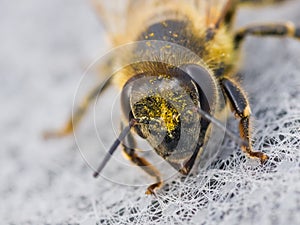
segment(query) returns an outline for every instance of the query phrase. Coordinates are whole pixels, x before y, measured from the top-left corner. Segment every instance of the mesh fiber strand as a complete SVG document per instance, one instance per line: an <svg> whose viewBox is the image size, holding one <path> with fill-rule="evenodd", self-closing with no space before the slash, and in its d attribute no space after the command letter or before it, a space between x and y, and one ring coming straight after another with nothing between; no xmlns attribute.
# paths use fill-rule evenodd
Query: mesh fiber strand
<svg viewBox="0 0 300 225"><path fill-rule="evenodd" d="M270 156L270 160L263 166L256 160L248 159L230 139L225 139L220 156L205 170L200 170L196 175L185 178L178 176L168 180L161 190L157 191L157 198L144 195L146 186L136 187L120 185L101 178L93 180L91 169L85 164L72 137L60 140L43 141L41 135L43 130L54 127L58 127L65 121L71 110L73 96L82 73L82 65L88 64L103 49L104 37L95 15L87 2L76 0L69 0L45 2L34 0L28 0L17 4L5 0L0 3L0 14L4 19L0 21L0 26L4 31L0 43L1 102L2 106L0 121L1 142L0 173L0 194L2 202L0 206L0 216L2 224L167 224L300 224L300 104L300 42L295 40L270 38L248 38L243 49L244 54L243 83L250 99L253 116L253 147L262 150ZM260 21L292 21L299 24L300 1L291 1L281 5L258 9L243 9L238 16L238 26ZM92 128L85 124L92 114L88 114L79 128L84 138L88 142ZM137 168L134 179L137 184L148 178ZM230 117L228 125L231 130L237 131L237 122ZM123 168L119 167L109 167L110 173L115 173Z"/></svg>

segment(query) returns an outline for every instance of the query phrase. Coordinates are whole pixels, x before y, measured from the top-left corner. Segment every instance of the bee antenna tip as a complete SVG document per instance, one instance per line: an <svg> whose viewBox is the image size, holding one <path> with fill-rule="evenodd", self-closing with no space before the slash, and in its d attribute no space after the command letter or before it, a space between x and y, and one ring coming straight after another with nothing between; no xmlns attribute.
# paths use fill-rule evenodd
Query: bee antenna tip
<svg viewBox="0 0 300 225"><path fill-rule="evenodd" d="M99 176L99 172L94 172L93 177L96 178Z"/></svg>

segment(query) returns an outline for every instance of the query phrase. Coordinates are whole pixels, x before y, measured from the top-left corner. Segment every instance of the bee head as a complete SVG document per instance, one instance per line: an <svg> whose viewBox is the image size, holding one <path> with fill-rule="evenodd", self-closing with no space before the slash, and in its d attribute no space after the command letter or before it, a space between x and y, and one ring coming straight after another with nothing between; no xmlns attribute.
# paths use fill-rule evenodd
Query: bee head
<svg viewBox="0 0 300 225"><path fill-rule="evenodd" d="M205 129L208 125L208 121L202 121L200 116L195 109L201 108L210 114L215 100L215 83L209 72L204 67L193 64L187 64L179 67L164 67L165 69L158 72L154 70L149 71L133 76L124 86L121 99L123 111L128 120L134 118L139 119L140 124L134 127L139 136L146 138L153 147L159 146L160 149L166 149L165 153L159 152L164 155L179 146L177 146L184 133L189 135L183 139L184 144L195 145L197 144L201 129Z"/></svg>

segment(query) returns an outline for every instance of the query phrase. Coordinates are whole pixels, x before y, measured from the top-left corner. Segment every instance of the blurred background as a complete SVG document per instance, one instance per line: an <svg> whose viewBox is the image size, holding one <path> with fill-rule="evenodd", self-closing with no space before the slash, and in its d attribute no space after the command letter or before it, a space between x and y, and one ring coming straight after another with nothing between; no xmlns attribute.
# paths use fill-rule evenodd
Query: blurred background
<svg viewBox="0 0 300 225"><path fill-rule="evenodd" d="M235 144L227 140L224 144L224 154L209 170L203 171L197 176L182 182L179 178L169 182L164 189L159 192L158 199L144 195L145 187L134 187L119 185L102 178L94 181L91 169L86 165L79 152L73 136L59 140L43 141L42 132L47 129L60 127L71 113L74 95L84 70L94 59L109 49L106 37L96 14L88 1L76 0L58 0L46 1L30 0L18 1L0 0L0 138L1 147L0 168L0 219L3 224L99 224L167 222L171 224L186 222L193 224L254 224L299 224L300 194L299 128L300 110L299 106L300 94L300 42L295 40L268 38L248 38L244 47L243 82L248 93L255 119L254 126L255 148L265 150L271 157L271 162L264 167L245 159ZM260 21L293 21L300 26L300 1L293 0L280 5L256 9L243 9L238 15L237 26ZM92 129L83 122L81 129L87 140ZM233 131L237 129L237 123L231 118L229 124ZM136 172L137 182L145 177L142 173Z"/></svg>

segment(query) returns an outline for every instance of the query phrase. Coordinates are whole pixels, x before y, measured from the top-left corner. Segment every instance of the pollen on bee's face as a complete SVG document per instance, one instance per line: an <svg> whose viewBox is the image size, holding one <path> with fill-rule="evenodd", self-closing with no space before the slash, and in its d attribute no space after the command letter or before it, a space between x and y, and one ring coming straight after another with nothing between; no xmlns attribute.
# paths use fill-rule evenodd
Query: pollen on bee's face
<svg viewBox="0 0 300 225"><path fill-rule="evenodd" d="M156 126L160 126L159 129L165 129L167 133L171 133L175 130L179 123L179 118L180 114L176 108L165 99L160 96L156 95L158 96L152 96L142 99L134 105L134 109L135 115L136 116L140 118L144 118L149 121L150 124L157 124L152 128L159 128Z"/></svg>
<svg viewBox="0 0 300 225"><path fill-rule="evenodd" d="M135 84L133 86L131 96L131 105L133 114L135 118L142 118L148 120L149 125L152 121L152 125L148 128L153 131L164 131L171 136L182 124L180 119L182 114L190 115L187 112L191 111L199 101L196 96L192 94L195 90L190 88L183 80L166 76L145 76L140 79L134 80ZM184 120L187 122L191 120Z"/></svg>

